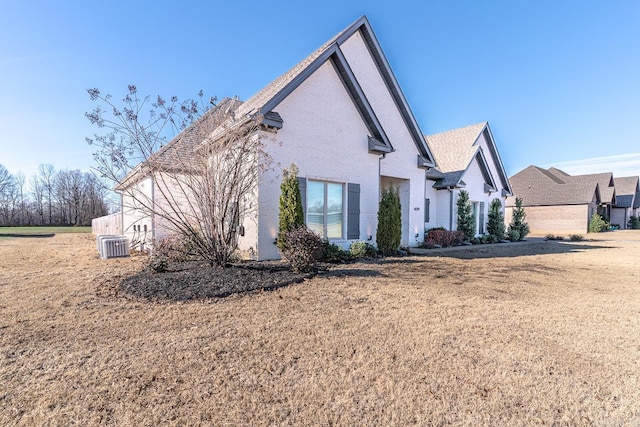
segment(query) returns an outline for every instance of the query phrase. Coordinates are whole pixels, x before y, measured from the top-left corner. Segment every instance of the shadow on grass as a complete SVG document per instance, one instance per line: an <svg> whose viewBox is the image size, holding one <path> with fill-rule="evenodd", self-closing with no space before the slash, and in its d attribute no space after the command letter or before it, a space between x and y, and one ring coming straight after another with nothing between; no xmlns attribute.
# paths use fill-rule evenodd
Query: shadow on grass
<svg viewBox="0 0 640 427"><path fill-rule="evenodd" d="M443 250L438 249L430 250L425 256L434 256L461 259L496 258L504 258L550 254L563 254L589 250L612 248L609 246L584 244L577 242L571 242L545 241L547 242L527 243L525 242L519 243L484 245L478 245L471 247L450 248Z"/></svg>
<svg viewBox="0 0 640 427"><path fill-rule="evenodd" d="M367 277L365 278L374 277L386 277L380 271L372 269L344 269L330 269L319 273L318 275L322 277Z"/></svg>
<svg viewBox="0 0 640 427"><path fill-rule="evenodd" d="M34 234L6 233L0 233L0 238L50 238L55 236L55 233L46 233Z"/></svg>

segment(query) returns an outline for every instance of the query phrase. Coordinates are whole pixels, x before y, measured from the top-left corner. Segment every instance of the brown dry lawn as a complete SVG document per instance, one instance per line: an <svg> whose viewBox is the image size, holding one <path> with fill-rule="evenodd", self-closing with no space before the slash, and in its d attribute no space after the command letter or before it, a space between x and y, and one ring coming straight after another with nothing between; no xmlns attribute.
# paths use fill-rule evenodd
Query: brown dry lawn
<svg viewBox="0 0 640 427"><path fill-rule="evenodd" d="M640 425L640 232L621 231L597 236L598 241L499 245L352 265L338 266L321 276L274 291L245 294L207 302L159 304L136 301L112 294L110 277L127 275L141 267L142 258L99 260L91 235L57 235L52 238L0 239L0 425L562 425Z"/></svg>

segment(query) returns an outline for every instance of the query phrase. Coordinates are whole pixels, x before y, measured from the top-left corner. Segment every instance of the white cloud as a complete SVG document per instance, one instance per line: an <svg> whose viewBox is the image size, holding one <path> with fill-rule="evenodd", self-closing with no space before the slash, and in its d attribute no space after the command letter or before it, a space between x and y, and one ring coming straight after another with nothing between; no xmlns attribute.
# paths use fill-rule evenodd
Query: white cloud
<svg viewBox="0 0 640 427"><path fill-rule="evenodd" d="M628 153L630 154L599 157L579 160L556 163L543 166L544 168L555 167L568 173L574 175L607 172L612 172L614 177L635 176L640 176L640 153Z"/></svg>

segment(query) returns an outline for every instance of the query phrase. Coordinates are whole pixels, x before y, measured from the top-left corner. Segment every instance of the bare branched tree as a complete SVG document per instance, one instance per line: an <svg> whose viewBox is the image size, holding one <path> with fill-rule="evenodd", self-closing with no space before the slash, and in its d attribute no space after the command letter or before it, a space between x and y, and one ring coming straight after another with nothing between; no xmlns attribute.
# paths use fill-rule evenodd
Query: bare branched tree
<svg viewBox="0 0 640 427"><path fill-rule="evenodd" d="M252 214L257 207L256 192L259 175L270 163L263 146L266 134L261 127L261 118L255 115L236 117L235 113L241 102L234 99L226 99L211 108L204 104L201 91L198 101L191 100L180 102L174 96L168 102L163 98L138 97L136 86L131 86L121 106L116 105L111 96L102 94L96 89L88 90L90 98L99 104L92 112L86 113L87 119L107 132L86 140L97 147L94 157L101 175L116 183L116 190L123 195L123 207L131 216L140 215L152 219L153 234L156 239L168 233L174 233L187 240L193 251L212 265L225 266L237 248L240 220ZM144 186L149 182L152 190Z"/></svg>

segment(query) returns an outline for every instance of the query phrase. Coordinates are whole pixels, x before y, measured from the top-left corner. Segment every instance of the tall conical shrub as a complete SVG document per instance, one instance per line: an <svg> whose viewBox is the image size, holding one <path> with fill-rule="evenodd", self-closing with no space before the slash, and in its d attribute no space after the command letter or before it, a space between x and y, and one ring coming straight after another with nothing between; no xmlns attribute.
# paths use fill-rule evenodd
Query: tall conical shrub
<svg viewBox="0 0 640 427"><path fill-rule="evenodd" d="M395 252L399 249L400 245L402 230L401 206L398 188L383 188L379 205L378 216L378 223L376 235L376 242L379 250L386 254L391 254Z"/></svg>
<svg viewBox="0 0 640 427"><path fill-rule="evenodd" d="M503 240L505 233L505 227L504 216L502 210L502 204L499 198L494 198L491 202L489 207L487 229L489 235L496 241Z"/></svg>
<svg viewBox="0 0 640 427"><path fill-rule="evenodd" d="M467 240L471 240L475 235L475 219L473 216L471 204L469 198L468 191L462 190L459 193L457 200L457 230L463 232Z"/></svg>
<svg viewBox="0 0 640 427"><path fill-rule="evenodd" d="M304 225L304 216L299 184L297 176L298 174L298 169L296 165L292 163L289 169L284 168L281 186L281 192L279 202L279 236L284 232L293 230ZM277 241L281 253L283 249L284 240L279 238Z"/></svg>
<svg viewBox="0 0 640 427"><path fill-rule="evenodd" d="M508 233L511 240L523 240L528 235L530 230L528 225L525 221L526 213L522 204L522 198L518 197L517 196L515 206L513 210L512 217L509 227Z"/></svg>

